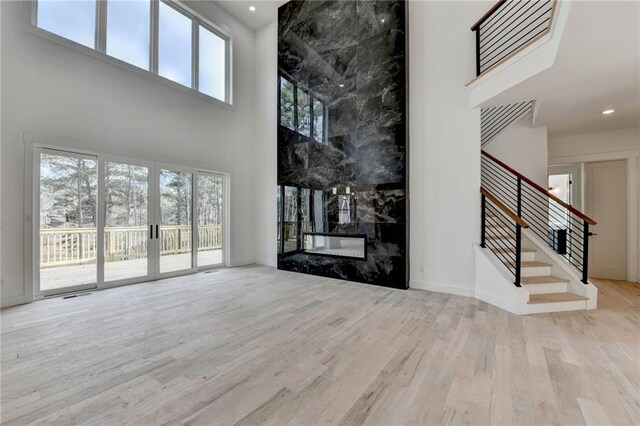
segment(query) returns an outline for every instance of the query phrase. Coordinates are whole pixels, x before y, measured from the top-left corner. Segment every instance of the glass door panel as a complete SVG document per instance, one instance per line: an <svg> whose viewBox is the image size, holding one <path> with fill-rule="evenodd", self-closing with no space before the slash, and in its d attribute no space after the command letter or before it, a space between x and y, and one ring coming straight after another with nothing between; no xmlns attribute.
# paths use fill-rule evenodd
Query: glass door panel
<svg viewBox="0 0 640 426"><path fill-rule="evenodd" d="M43 293L55 293L61 290L95 286L97 282L97 188L98 174L97 161L95 157L72 154L61 151L41 150L39 157L39 244L38 248L39 260L38 272L39 278L39 290Z"/></svg>
<svg viewBox="0 0 640 426"><path fill-rule="evenodd" d="M223 252L223 216L224 202L223 198L224 188L224 178L218 175L206 174L197 174L197 190L198 194L197 199L198 203L197 218L198 245L197 254L197 263L198 267L219 265L224 263Z"/></svg>
<svg viewBox="0 0 640 426"><path fill-rule="evenodd" d="M148 276L148 260L149 222L148 218L149 194L149 167L106 161L104 167L105 171L104 182L105 209L104 234L104 282L115 281L139 277Z"/></svg>
<svg viewBox="0 0 640 426"><path fill-rule="evenodd" d="M161 274L171 272L192 269L193 265L192 252L192 187L193 177L192 173L165 169L159 169L160 220L159 235L155 235L159 245L159 270Z"/></svg>

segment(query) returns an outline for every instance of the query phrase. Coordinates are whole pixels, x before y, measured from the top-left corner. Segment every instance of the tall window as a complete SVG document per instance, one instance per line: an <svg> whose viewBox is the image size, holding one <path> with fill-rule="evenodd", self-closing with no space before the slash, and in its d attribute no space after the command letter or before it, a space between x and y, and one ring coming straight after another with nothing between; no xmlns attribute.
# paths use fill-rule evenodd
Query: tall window
<svg viewBox="0 0 640 426"><path fill-rule="evenodd" d="M118 59L225 102L229 102L229 39L186 9L168 0L35 0L35 26ZM194 70L194 63L199 65Z"/></svg>
<svg viewBox="0 0 640 426"><path fill-rule="evenodd" d="M186 86L191 86L192 42L192 20L185 15L163 2L160 2L159 11L159 37L158 60L158 71L159 75Z"/></svg>
<svg viewBox="0 0 640 426"><path fill-rule="evenodd" d="M226 40L217 34L201 25L199 27L199 87L201 92L218 99L224 100L225 93L226 71Z"/></svg>
<svg viewBox="0 0 640 426"><path fill-rule="evenodd" d="M96 26L96 0L67 1L51 0L38 0L37 7L37 26L41 28L91 48L95 48Z"/></svg>
<svg viewBox="0 0 640 426"><path fill-rule="evenodd" d="M108 1L107 6L107 25L106 54L149 71L150 61L150 15L151 11L150 0L138 0L136 1Z"/></svg>

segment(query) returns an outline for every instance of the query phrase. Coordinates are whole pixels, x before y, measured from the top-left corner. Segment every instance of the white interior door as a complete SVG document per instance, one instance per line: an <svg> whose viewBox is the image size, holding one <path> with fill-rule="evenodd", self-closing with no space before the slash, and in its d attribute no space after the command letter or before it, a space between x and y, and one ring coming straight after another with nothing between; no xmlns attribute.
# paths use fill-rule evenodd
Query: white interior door
<svg viewBox="0 0 640 426"><path fill-rule="evenodd" d="M597 225L591 227L591 231L594 235L590 238L589 255L589 275L593 277L616 280L626 280L627 264L627 174L625 161L611 161L607 162L588 163L585 165L586 183L585 193L587 214L596 221Z"/></svg>

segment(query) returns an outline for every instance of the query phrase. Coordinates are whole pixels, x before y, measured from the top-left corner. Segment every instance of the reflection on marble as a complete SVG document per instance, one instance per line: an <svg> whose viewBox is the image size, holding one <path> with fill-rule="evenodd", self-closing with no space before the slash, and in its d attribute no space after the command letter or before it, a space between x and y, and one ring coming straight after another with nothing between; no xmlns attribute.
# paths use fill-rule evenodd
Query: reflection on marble
<svg viewBox="0 0 640 426"><path fill-rule="evenodd" d="M332 1L304 1L286 2L279 10L278 66L280 74L324 105L324 140L317 141L282 126L278 129L278 184L281 192L288 188L308 188L297 192L300 198L288 206L281 196L279 211L288 213L284 223L279 217L279 235L285 237L280 245L278 267L282 269L398 288L408 288L407 156L406 41L406 2L358 0ZM303 251L304 232L366 235L366 259L334 258ZM298 252L283 249L301 246Z"/></svg>
<svg viewBox="0 0 640 426"><path fill-rule="evenodd" d="M366 259L366 241L363 237L359 237L348 235L310 234L304 234L304 252L309 254Z"/></svg>

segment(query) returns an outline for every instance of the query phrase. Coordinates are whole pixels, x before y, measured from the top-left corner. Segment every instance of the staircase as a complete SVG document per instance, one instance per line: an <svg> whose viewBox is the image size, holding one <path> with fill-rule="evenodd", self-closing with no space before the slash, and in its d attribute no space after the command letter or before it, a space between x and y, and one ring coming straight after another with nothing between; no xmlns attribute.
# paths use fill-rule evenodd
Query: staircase
<svg viewBox="0 0 640 426"><path fill-rule="evenodd" d="M476 249L476 276L475 297L518 314L525 314L595 308L597 303L597 288L588 281L589 230L595 221L549 192L546 183L542 186L485 151L481 153L481 243ZM560 2L556 0L534 0L526 2L514 0L500 0L470 28L475 33L476 51L476 78L468 84L469 107L481 107L481 144L483 148L513 124L528 118L534 119L538 103L534 100L522 100L517 92L506 96L504 92L553 65L571 2Z"/></svg>
<svg viewBox="0 0 640 426"><path fill-rule="evenodd" d="M527 293L526 304L538 306L529 306L529 313L563 311L587 309L586 303L590 298L570 291L570 279L552 275L553 264L538 260L538 252L537 248L523 247L520 250L520 285ZM508 218L504 214L502 218L497 217L493 213L487 216L489 222L486 227L486 238L496 242L496 248L491 249L507 268L514 268L516 263L503 260L506 254L514 254L516 242L509 234L509 229L505 227L499 222Z"/></svg>
<svg viewBox="0 0 640 426"><path fill-rule="evenodd" d="M506 295L508 310L520 314L563 311L595 308L597 301L597 289L588 280L588 250L589 226L595 224L593 220L556 197L530 179L486 152L482 150L481 185L481 242L479 255L490 257L494 267L503 277L494 276L489 279L504 283L500 286L486 285L488 278L481 267L478 272L479 299L504 299ZM476 262L483 263L483 259L476 256Z"/></svg>

